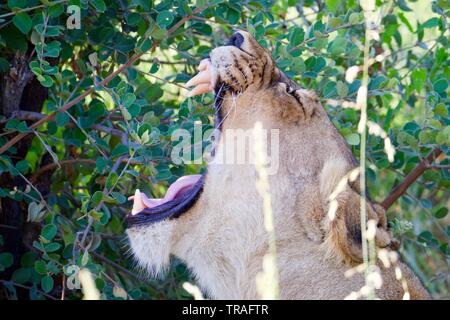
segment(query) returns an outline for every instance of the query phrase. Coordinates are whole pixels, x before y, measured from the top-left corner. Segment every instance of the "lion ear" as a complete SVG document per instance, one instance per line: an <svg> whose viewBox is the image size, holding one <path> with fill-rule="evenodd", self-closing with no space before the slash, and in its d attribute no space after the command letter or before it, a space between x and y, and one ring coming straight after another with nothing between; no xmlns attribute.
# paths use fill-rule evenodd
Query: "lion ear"
<svg viewBox="0 0 450 320"><path fill-rule="evenodd" d="M319 100L313 92L298 87L295 83L288 79L285 81L281 80L275 83L274 87L277 98L279 102L279 111L282 118L288 120L296 122L311 119L314 115L319 103Z"/></svg>

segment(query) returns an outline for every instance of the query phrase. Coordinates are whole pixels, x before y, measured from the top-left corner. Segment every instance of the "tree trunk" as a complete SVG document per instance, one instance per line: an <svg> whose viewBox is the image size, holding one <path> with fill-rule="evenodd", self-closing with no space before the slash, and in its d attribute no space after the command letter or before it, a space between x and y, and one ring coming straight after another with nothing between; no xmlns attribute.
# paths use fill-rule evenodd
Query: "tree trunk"
<svg viewBox="0 0 450 320"><path fill-rule="evenodd" d="M30 111L41 112L43 104L48 95L48 90L39 83L29 68L28 63L27 55L23 53L17 53L12 59L10 70L5 74L0 74L1 85L0 90L0 114L8 118L13 118L15 113L22 110ZM30 232L35 233L31 230L37 230L29 224L26 224L27 208L24 202L20 203L8 197L4 197L0 199L0 233L3 238L3 246L0 247L0 252L9 252L13 254L14 258L14 262L13 266L0 273L0 279L4 279L9 280L13 271L20 267L20 257L30 248L31 244L28 240L24 244L24 239L30 239ZM4 173L0 175L0 187L12 190L16 187L23 190L27 184L18 176L13 176L8 173ZM31 144L33 135L29 135L16 144L17 152L11 156L11 160L14 164L25 158ZM49 180L44 183L39 183L38 187L43 194L49 193ZM24 298L29 295L25 292L20 292L18 289L18 294Z"/></svg>

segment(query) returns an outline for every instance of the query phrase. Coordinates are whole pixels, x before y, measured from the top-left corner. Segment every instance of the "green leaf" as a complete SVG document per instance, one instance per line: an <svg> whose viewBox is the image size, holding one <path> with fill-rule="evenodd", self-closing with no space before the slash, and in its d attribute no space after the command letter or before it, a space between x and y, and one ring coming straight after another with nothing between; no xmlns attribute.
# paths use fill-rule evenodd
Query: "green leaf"
<svg viewBox="0 0 450 320"><path fill-rule="evenodd" d="M412 84L413 86L416 91L420 91L423 87L426 81L426 76L427 74L425 69L414 69L411 74Z"/></svg>
<svg viewBox="0 0 450 320"><path fill-rule="evenodd" d="M48 293L51 291L52 291L54 285L54 281L52 277L50 276L46 276L41 278L41 287L44 292Z"/></svg>
<svg viewBox="0 0 450 320"><path fill-rule="evenodd" d="M30 131L30 130L27 125L25 121L21 121L17 127L17 130L22 133L25 133Z"/></svg>
<svg viewBox="0 0 450 320"><path fill-rule="evenodd" d="M121 155L130 153L128 147L122 144L118 144L114 149L111 154L112 157L120 156Z"/></svg>
<svg viewBox="0 0 450 320"><path fill-rule="evenodd" d="M441 93L442 93L447 89L448 85L448 83L446 79L444 78L438 80L433 83L433 88L436 92Z"/></svg>
<svg viewBox="0 0 450 320"><path fill-rule="evenodd" d="M437 27L439 23L439 18L435 17L431 18L424 23L422 24L422 28L430 28Z"/></svg>
<svg viewBox="0 0 450 320"><path fill-rule="evenodd" d="M342 0L325 0L325 4L329 11L330 11L335 14L338 10L342 2L340 1Z"/></svg>
<svg viewBox="0 0 450 320"><path fill-rule="evenodd" d="M28 216L27 221L34 222L39 222L43 217L45 215L44 204L35 202L31 202L28 206Z"/></svg>
<svg viewBox="0 0 450 320"><path fill-rule="evenodd" d="M68 114L66 112L62 111L63 112L58 111L55 117L56 123L59 127L63 127L69 122L70 118Z"/></svg>
<svg viewBox="0 0 450 320"><path fill-rule="evenodd" d="M48 12L48 13L50 17L55 18L61 15L65 10L64 5L60 4L55 4L47 8Z"/></svg>
<svg viewBox="0 0 450 320"><path fill-rule="evenodd" d="M351 145L359 145L360 141L360 135L356 133L352 133L350 134L345 136L345 138L348 144Z"/></svg>
<svg viewBox="0 0 450 320"><path fill-rule="evenodd" d="M92 5L95 7L96 11L101 12L105 12L106 10L106 5L104 1L102 0L91 0Z"/></svg>
<svg viewBox="0 0 450 320"><path fill-rule="evenodd" d="M29 15L25 12L19 12L21 13L17 13L13 18L13 23L22 33L26 34L31 30L32 26L32 21Z"/></svg>
<svg viewBox="0 0 450 320"><path fill-rule="evenodd" d="M435 115L442 116L440 117L447 118L448 116L448 110L444 103L441 103L437 104L433 111Z"/></svg>
<svg viewBox="0 0 450 320"><path fill-rule="evenodd" d="M131 106L135 101L136 100L136 96L132 93L127 93L123 98L122 100L123 106L127 108Z"/></svg>
<svg viewBox="0 0 450 320"><path fill-rule="evenodd" d="M172 173L167 169L161 169L163 170L159 170L156 176L156 179L159 180L165 180L169 179L172 175Z"/></svg>
<svg viewBox="0 0 450 320"><path fill-rule="evenodd" d="M12 275L11 280L20 284L26 283L30 278L31 274L31 269L29 268L20 268L16 270L15 270Z"/></svg>
<svg viewBox="0 0 450 320"><path fill-rule="evenodd" d="M20 261L22 267L31 267L33 266L37 256L37 254L33 252L29 251L25 253L24 253L21 258Z"/></svg>
<svg viewBox="0 0 450 320"><path fill-rule="evenodd" d="M132 117L130 113L126 108L122 107L123 108L120 108L122 114L124 118L124 119L128 121L132 119Z"/></svg>
<svg viewBox="0 0 450 320"><path fill-rule="evenodd" d="M112 192L111 194L115 200L117 200L118 203L121 204L125 203L127 200L127 198L122 194L118 192Z"/></svg>
<svg viewBox="0 0 450 320"><path fill-rule="evenodd" d="M174 18L173 14L169 11L166 10L159 13L156 19L157 24L162 28L166 28L168 26L173 22Z"/></svg>
<svg viewBox="0 0 450 320"><path fill-rule="evenodd" d="M92 206L95 207L100 203L103 198L103 193L100 191L96 191L93 195L91 199Z"/></svg>
<svg viewBox="0 0 450 320"><path fill-rule="evenodd" d="M5 72L9 70L10 66L9 61L2 57L0 57L0 72Z"/></svg>
<svg viewBox="0 0 450 320"><path fill-rule="evenodd" d="M448 213L448 208L444 207L442 207L438 209L434 212L434 216L438 219L441 219L445 217Z"/></svg>
<svg viewBox="0 0 450 320"><path fill-rule="evenodd" d="M111 172L108 177L106 182L106 186L108 189L112 188L112 187L116 182L118 178L118 174L115 172Z"/></svg>
<svg viewBox="0 0 450 320"><path fill-rule="evenodd" d="M450 145L450 125L445 127L442 130L437 133L436 138L436 143L442 145Z"/></svg>
<svg viewBox="0 0 450 320"><path fill-rule="evenodd" d="M427 231L423 231L423 232L419 234L418 239L417 237L418 242L424 243L428 243L432 241L433 240L433 236L431 232Z"/></svg>
<svg viewBox="0 0 450 320"><path fill-rule="evenodd" d="M21 160L17 162L15 166L17 170L23 174L25 174L30 168L29 164L27 160Z"/></svg>
<svg viewBox="0 0 450 320"><path fill-rule="evenodd" d="M90 216L96 220L96 221L100 221L104 214L100 211L95 211L95 210L90 212ZM105 197L105 202L109 203L108 202L108 199L111 197Z"/></svg>
<svg viewBox="0 0 450 320"><path fill-rule="evenodd" d="M132 104L128 109L128 111L132 118L134 118L138 116L141 110L141 108L138 104L134 103L136 104Z"/></svg>
<svg viewBox="0 0 450 320"><path fill-rule="evenodd" d="M55 40L49 43L46 43L44 47L44 57L51 57L55 58L58 57L61 50L61 44L60 42Z"/></svg>
<svg viewBox="0 0 450 320"><path fill-rule="evenodd" d="M53 242L52 243L46 244L44 247L45 251L48 253L54 252L60 249L61 245L59 243Z"/></svg>
<svg viewBox="0 0 450 320"><path fill-rule="evenodd" d="M39 260L34 263L34 268L37 273L41 275L46 275L47 273L47 266L45 262L41 260Z"/></svg>
<svg viewBox="0 0 450 320"><path fill-rule="evenodd" d="M0 271L2 271L11 266L12 266L14 259L12 254L8 252L2 252L4 253L0 253Z"/></svg>
<svg viewBox="0 0 450 320"><path fill-rule="evenodd" d="M96 160L96 167L99 172L102 173L108 164L108 163L104 158L100 157L99 156Z"/></svg>
<svg viewBox="0 0 450 320"><path fill-rule="evenodd" d="M40 83L45 87L51 87L53 84L54 83L51 77L47 75L42 75L44 76L39 76L37 77Z"/></svg>
<svg viewBox="0 0 450 320"><path fill-rule="evenodd" d="M15 9L20 8L18 9L25 8L27 5L27 0L9 0L7 1L9 9Z"/></svg>
<svg viewBox="0 0 450 320"><path fill-rule="evenodd" d="M338 81L336 85L336 89L338 94L340 98L343 98L347 96L348 92L348 87L344 82L340 81Z"/></svg>
<svg viewBox="0 0 450 320"><path fill-rule="evenodd" d="M347 41L344 37L338 36L332 43L330 47L330 52L334 55L339 55L345 53L347 42Z"/></svg>
<svg viewBox="0 0 450 320"><path fill-rule="evenodd" d="M382 88L386 83L387 82L387 78L386 77L382 75L379 75L374 78L371 79L368 88L369 90L373 90Z"/></svg>
<svg viewBox="0 0 450 320"><path fill-rule="evenodd" d="M405 24L410 32L413 32L413 28L411 24L407 18L405 17L404 13L400 12L399 12L398 16L401 21Z"/></svg>
<svg viewBox="0 0 450 320"><path fill-rule="evenodd" d="M89 252L86 250L85 250L82 256L81 262L81 266L86 266L89 261Z"/></svg>
<svg viewBox="0 0 450 320"><path fill-rule="evenodd" d="M299 27L294 27L289 33L289 45L293 47L294 47L302 43L303 42L305 33L303 29Z"/></svg>
<svg viewBox="0 0 450 320"><path fill-rule="evenodd" d="M350 20L348 20L350 24L356 24L360 22L361 18L360 14L355 12L354 12L350 14L349 19Z"/></svg>
<svg viewBox="0 0 450 320"><path fill-rule="evenodd" d="M141 43L140 42L139 48L141 52L145 52L149 50L151 48L152 44L152 40L149 38L144 39Z"/></svg>
<svg viewBox="0 0 450 320"><path fill-rule="evenodd" d="M398 0L398 5L400 8L401 9L404 11L412 11L407 5L406 0Z"/></svg>
<svg viewBox="0 0 450 320"><path fill-rule="evenodd" d="M50 241L56 236L57 232L57 227L53 224L48 224L42 229L41 234L44 238Z"/></svg>

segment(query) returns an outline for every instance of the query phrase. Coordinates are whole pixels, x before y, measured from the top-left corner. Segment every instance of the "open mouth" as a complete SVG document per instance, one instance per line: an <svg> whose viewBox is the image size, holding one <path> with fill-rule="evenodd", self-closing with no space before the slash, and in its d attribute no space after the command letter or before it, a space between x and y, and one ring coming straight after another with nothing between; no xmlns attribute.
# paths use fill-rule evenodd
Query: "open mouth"
<svg viewBox="0 0 450 320"><path fill-rule="evenodd" d="M162 221L166 219L178 218L181 214L185 212L193 206L197 200L203 188L204 180L204 175L189 175L180 178L172 184L169 187L163 199L150 199L143 193L137 190L132 198L134 202L132 210L127 218L129 226L146 225Z"/></svg>
<svg viewBox="0 0 450 320"><path fill-rule="evenodd" d="M131 212L127 217L129 226L147 225L159 222L164 220L177 218L191 208L197 201L203 189L206 173L202 174L182 176L170 185L164 197L159 199L153 199L148 197L137 189L134 196L129 197L129 200L133 200L133 206ZM210 59L203 59L198 66L199 72L196 76L186 83L186 87L194 87L188 94L191 97L213 91L215 92L215 127L220 129L221 119L221 105L225 91L223 84L217 83L215 69L212 65ZM214 155L214 149L211 154Z"/></svg>

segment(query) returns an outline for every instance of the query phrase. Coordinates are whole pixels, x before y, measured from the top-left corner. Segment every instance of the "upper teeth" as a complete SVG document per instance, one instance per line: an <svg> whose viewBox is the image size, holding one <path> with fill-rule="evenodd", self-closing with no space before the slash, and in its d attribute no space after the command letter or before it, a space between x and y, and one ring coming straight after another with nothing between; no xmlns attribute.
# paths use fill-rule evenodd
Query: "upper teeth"
<svg viewBox="0 0 450 320"><path fill-rule="evenodd" d="M134 200L132 209L131 214L133 215L138 213L144 209L145 209L145 205L143 203L140 191L139 189L136 189L134 197Z"/></svg>
<svg viewBox="0 0 450 320"><path fill-rule="evenodd" d="M194 77L186 83L186 87L196 86L188 93L189 98L190 97L213 91L213 68L209 59L203 59L200 63L198 68L200 72Z"/></svg>

